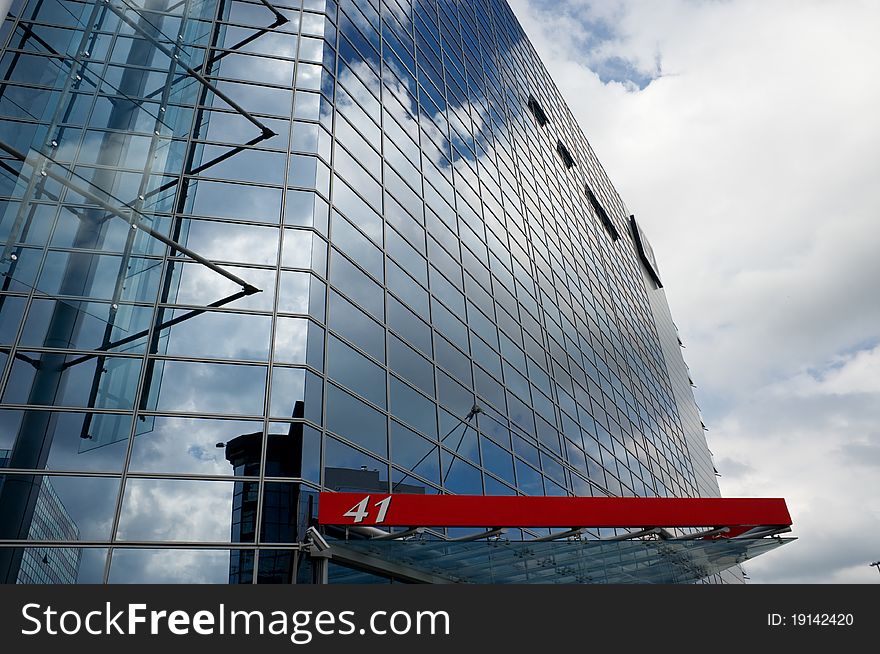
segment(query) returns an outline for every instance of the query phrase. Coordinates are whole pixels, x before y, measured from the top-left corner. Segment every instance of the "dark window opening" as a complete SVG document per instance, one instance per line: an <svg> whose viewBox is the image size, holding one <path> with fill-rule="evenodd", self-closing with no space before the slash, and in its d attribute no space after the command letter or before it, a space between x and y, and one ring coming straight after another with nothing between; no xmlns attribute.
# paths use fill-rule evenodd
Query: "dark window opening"
<svg viewBox="0 0 880 654"><path fill-rule="evenodd" d="M540 126L543 127L548 124L549 120L542 107L534 97L530 95L528 102L528 107Z"/></svg>
<svg viewBox="0 0 880 654"><path fill-rule="evenodd" d="M600 203L598 199L589 187L585 187L586 194L591 205L606 230L614 241L619 240L619 233L602 205Z"/></svg>
<svg viewBox="0 0 880 654"><path fill-rule="evenodd" d="M568 169L573 168L575 164L574 160L571 155L567 148L566 148L560 140L557 144L557 151L566 167Z"/></svg>

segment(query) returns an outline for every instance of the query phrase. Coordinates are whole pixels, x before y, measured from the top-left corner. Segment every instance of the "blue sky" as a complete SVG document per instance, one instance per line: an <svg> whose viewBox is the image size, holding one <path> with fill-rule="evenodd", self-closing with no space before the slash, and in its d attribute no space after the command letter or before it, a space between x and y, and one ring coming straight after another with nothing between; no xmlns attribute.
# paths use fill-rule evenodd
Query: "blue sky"
<svg viewBox="0 0 880 654"><path fill-rule="evenodd" d="M866 1L781 0L509 0L631 212L636 214L650 237L661 266L673 314L680 329L724 494L731 496L783 496L788 500L799 541L745 565L754 582L880 582L880 575L867 564L880 558L880 247L880 120L880 44L871 27L880 24L880 2Z"/></svg>

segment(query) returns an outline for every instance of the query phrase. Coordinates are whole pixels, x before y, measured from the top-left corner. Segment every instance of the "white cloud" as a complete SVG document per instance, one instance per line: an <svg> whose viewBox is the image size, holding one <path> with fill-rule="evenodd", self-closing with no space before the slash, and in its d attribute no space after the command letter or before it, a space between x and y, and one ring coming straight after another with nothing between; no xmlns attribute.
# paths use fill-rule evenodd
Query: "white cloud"
<svg viewBox="0 0 880 654"><path fill-rule="evenodd" d="M860 350L853 354L837 358L828 369L820 372L806 371L796 376L784 384L778 384L773 388L781 394L792 390L802 396L825 395L872 394L880 397L880 344L872 349Z"/></svg>
<svg viewBox="0 0 880 654"><path fill-rule="evenodd" d="M629 209L638 216L653 242L704 415L725 495L784 495L791 508L799 541L746 565L754 581L879 581L867 563L880 557L880 499L880 347L879 257L880 125L875 116L880 105L880 46L871 29L880 22L880 4L864 0L834 3L813 0L799 2L667 0L568 1L510 0L513 7ZM596 73L612 57L625 61L632 77L655 77L647 86L601 78Z"/></svg>

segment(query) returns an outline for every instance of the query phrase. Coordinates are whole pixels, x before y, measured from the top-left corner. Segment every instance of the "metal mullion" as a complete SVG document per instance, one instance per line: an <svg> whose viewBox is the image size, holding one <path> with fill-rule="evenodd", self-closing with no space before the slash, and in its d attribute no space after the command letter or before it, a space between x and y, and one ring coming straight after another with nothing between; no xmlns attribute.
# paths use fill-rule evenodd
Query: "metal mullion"
<svg viewBox="0 0 880 654"><path fill-rule="evenodd" d="M140 479L161 480L178 481L176 480L219 482L229 482L233 483L242 482L253 482L258 480L258 477L252 476L240 476L213 474L168 472L130 471L126 475L127 479Z"/></svg>
<svg viewBox="0 0 880 654"><path fill-rule="evenodd" d="M137 549L216 549L224 550L253 549L257 546L253 543L239 543L216 541L114 541L108 539L107 541L95 540L73 541L47 540L43 541L31 540L10 540L0 542L0 547L26 547L31 546L36 547L51 546L57 548L67 548L74 549L82 547L92 548ZM295 549L290 546L284 549ZM108 555L108 563L112 557Z"/></svg>
<svg viewBox="0 0 880 654"><path fill-rule="evenodd" d="M35 352L74 355L78 354L98 356L98 352L84 348L53 348L41 346L35 346L33 347L18 347L17 350L22 350L25 352ZM129 359L142 357L142 354L136 354L122 352L118 353L111 353L114 358L127 358Z"/></svg>
<svg viewBox="0 0 880 654"><path fill-rule="evenodd" d="M149 359L155 362L171 362L194 363L200 363L247 366L256 366L265 367L268 361L263 361L244 359L224 359L212 358L204 356L169 355L150 354Z"/></svg>
<svg viewBox="0 0 880 654"><path fill-rule="evenodd" d="M139 410L137 414L150 417L187 418L201 418L213 420L219 420L257 422L263 421L264 415L246 414L227 414L211 412L188 412L168 410ZM271 422L277 422L286 424L297 423L301 423L307 426L312 427L320 431L322 428L310 420L305 418L292 418L275 418ZM25 405L9 405L9 408L22 408L27 409L32 407ZM82 412L82 409L68 409L69 412ZM107 409L104 413L111 413ZM119 413L118 409L115 413Z"/></svg>
<svg viewBox="0 0 880 654"><path fill-rule="evenodd" d="M5 403L1 406L3 410L20 410L24 411L37 410L47 410L59 413L82 413L87 412L99 414L118 415L131 415L133 410L117 409L89 408L66 406L40 405L33 405L18 403ZM7 467L1 470L7 470Z"/></svg>
<svg viewBox="0 0 880 654"><path fill-rule="evenodd" d="M35 471L34 469L16 468L2 468L3 475L34 476L81 477L114 478L118 479L121 475L121 471L83 471L69 470Z"/></svg>
<svg viewBox="0 0 880 654"><path fill-rule="evenodd" d="M282 214L279 230L278 246L276 257L274 297L272 302L269 353L264 401L263 434L261 445L258 492L255 531L255 541L258 545L254 557L252 583L257 584L259 573L261 545L271 545L262 543L263 516L265 499L269 425L271 416L272 382L275 365L275 342L279 316L278 303L281 286L282 252L286 231ZM289 108L288 137L285 150L286 160L290 160L292 144L292 132L295 127L296 82L299 65L300 31L298 26L297 35L297 49L294 59L294 65L291 103ZM324 370L317 372L310 368L304 368L317 375L321 382L322 408L321 425L316 429L322 436L319 451L319 484L323 478L323 452L324 430L323 426L326 422L326 402L324 401L326 384L326 374ZM282 213L287 202L289 171L289 164L283 172L282 199ZM325 313L323 323L327 320L327 305L328 283L324 282L324 301ZM324 325L323 334L323 350L326 356L327 346L327 329ZM264 4L273 9L265 0L259 0ZM305 420L299 420L300 424L309 425ZM298 516L298 506L294 510ZM310 283L309 297L312 291ZM325 271L325 278L330 272ZM295 567L293 583L296 575ZM301 16L301 9L297 10Z"/></svg>
<svg viewBox="0 0 880 654"><path fill-rule="evenodd" d="M257 311L247 309L228 307L222 307L222 313L254 315L259 316L267 316L271 317L271 312L263 310ZM161 309L181 309L194 311L204 309L209 305L180 304L164 302L159 303ZM302 314L296 314L297 317L301 316L306 317ZM143 306L153 306L151 305L140 305ZM175 259L174 261L179 261Z"/></svg>

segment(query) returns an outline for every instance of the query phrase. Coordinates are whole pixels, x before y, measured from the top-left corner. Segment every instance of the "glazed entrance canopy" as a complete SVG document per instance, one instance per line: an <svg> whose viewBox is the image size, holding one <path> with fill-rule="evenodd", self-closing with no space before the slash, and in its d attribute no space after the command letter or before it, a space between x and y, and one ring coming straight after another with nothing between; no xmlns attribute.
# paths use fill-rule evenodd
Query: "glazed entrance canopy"
<svg viewBox="0 0 880 654"><path fill-rule="evenodd" d="M790 530L791 519L783 498L688 498L544 497L320 493L318 521L328 534L338 534L339 540L331 539L325 552L335 560L358 569L384 573L416 581L490 583L681 583L703 579L793 540L777 537ZM502 538L506 528L550 529L549 533L528 540L514 541ZM612 528L626 531L606 538L581 538L587 530ZM476 528L473 533L451 538L431 528ZM361 574L353 570L351 582Z"/></svg>

